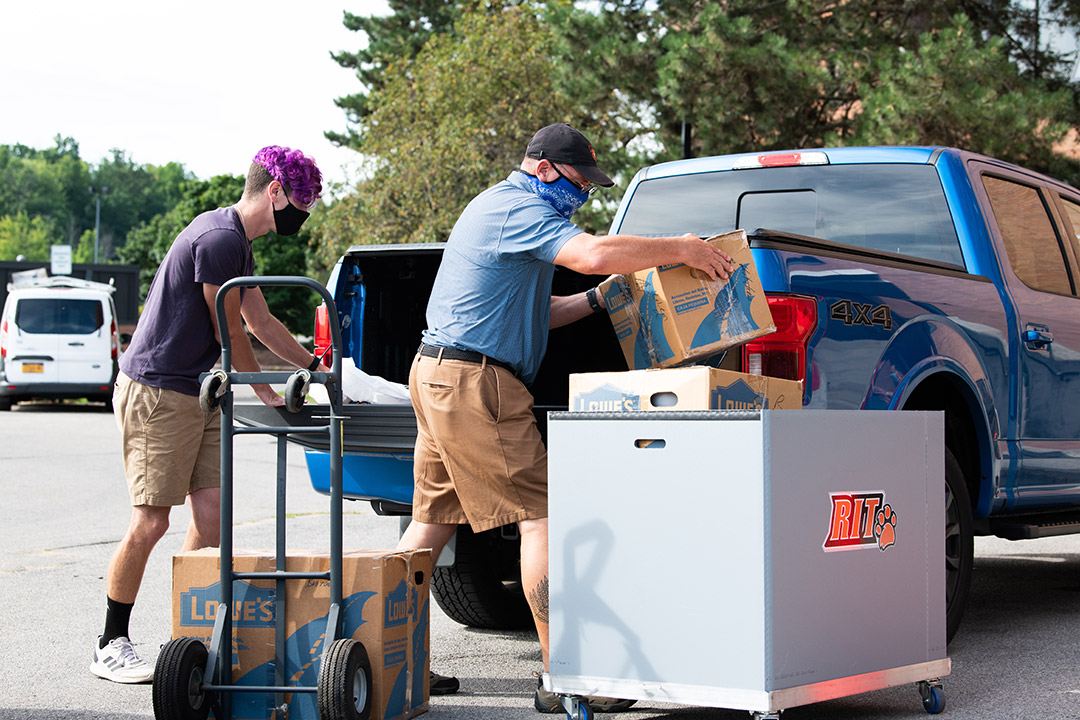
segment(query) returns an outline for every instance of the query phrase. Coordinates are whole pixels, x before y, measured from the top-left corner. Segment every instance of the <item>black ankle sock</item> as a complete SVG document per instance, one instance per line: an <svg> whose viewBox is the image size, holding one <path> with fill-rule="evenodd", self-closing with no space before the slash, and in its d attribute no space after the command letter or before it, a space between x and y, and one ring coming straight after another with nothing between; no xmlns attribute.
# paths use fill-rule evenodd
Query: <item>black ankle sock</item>
<svg viewBox="0 0 1080 720"><path fill-rule="evenodd" d="M133 604L119 602L107 597L107 613L104 631L99 642L99 648L103 648L112 640L118 637L129 637L129 622Z"/></svg>

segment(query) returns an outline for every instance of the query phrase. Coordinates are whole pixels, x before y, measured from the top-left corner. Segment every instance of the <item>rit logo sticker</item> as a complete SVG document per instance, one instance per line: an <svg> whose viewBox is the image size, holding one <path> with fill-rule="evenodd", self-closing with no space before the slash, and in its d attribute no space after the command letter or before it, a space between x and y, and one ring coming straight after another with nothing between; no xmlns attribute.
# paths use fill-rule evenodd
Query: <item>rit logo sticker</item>
<svg viewBox="0 0 1080 720"><path fill-rule="evenodd" d="M882 552L896 542L897 515L890 505L885 502L885 494L881 492L847 492L843 493L830 493L831 509L829 528L822 548L827 552L878 547Z"/></svg>

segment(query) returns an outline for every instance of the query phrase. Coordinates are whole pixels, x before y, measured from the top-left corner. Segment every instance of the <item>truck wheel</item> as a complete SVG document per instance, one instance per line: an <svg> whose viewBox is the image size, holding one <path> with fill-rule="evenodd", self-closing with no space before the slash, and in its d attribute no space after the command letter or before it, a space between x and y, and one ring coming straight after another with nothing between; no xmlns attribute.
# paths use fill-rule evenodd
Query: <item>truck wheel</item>
<svg viewBox="0 0 1080 720"><path fill-rule="evenodd" d="M947 641L951 641L958 630L968 597L972 570L974 543L973 522L970 499L962 468L950 450L946 447L945 454L946 516L945 539L946 583L946 619Z"/></svg>
<svg viewBox="0 0 1080 720"><path fill-rule="evenodd" d="M13 403L10 398L0 398L0 411L9 411L12 407Z"/></svg>
<svg viewBox="0 0 1080 720"><path fill-rule="evenodd" d="M451 567L436 567L432 575L431 590L438 604L450 618L463 625L485 629L514 630L536 627L521 585L520 566L520 539L504 537L500 527L475 535L466 524L458 528L456 537L455 562Z"/></svg>

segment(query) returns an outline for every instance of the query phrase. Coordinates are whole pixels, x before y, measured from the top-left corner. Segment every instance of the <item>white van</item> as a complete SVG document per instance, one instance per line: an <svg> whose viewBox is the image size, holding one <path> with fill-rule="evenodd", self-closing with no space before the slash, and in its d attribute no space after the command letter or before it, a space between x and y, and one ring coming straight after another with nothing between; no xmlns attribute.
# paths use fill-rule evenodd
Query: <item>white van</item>
<svg viewBox="0 0 1080 720"><path fill-rule="evenodd" d="M38 275L11 283L0 321L0 410L9 410L14 403L35 398L57 399L80 398L105 402L108 409L112 410L112 389L116 378L120 348L112 285L63 276L44 277Z"/></svg>

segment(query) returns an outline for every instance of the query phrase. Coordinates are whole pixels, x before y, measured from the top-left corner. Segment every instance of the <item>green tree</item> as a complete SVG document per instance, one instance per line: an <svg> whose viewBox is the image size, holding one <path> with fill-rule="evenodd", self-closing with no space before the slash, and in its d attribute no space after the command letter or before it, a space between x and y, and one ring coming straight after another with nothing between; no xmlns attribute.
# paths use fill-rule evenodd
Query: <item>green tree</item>
<svg viewBox="0 0 1080 720"><path fill-rule="evenodd" d="M4 214L26 213L30 217L43 217L57 230L58 240L74 245L92 217L87 212L90 180L88 166L79 157L78 144L70 138L57 135L55 148L39 150L22 145L0 145L0 183L6 190Z"/></svg>
<svg viewBox="0 0 1080 720"><path fill-rule="evenodd" d="M1062 164L1051 148L1062 136L1072 90L1060 95L1065 66L1044 53L1039 78L1012 52L1023 44L996 37L985 13L983 26L953 12L978 3L966 0L886 2L856 0L827 6L806 0L772 3L732 0L722 3L673 1L609 0L596 13L554 4L550 15L564 55L585 48L577 63L558 62L558 87L592 107L603 149L623 158L613 164L620 170L684 155L684 130L689 129L688 154L700 155L826 145L888 143L905 136L913 142L951 144L1027 164L1038 170L1061 172ZM1017 11L1021 3L997 2L998 6ZM1019 117L1000 122L1010 112ZM1035 134L1016 134L1037 127Z"/></svg>
<svg viewBox="0 0 1080 720"><path fill-rule="evenodd" d="M46 262L51 259L51 246L58 243L59 239L52 225L45 219L39 216L31 217L24 211L20 211L15 214L0 216L0 260L13 261L21 254L27 261Z"/></svg>
<svg viewBox="0 0 1080 720"><path fill-rule="evenodd" d="M573 119L567 109L572 105L554 90L552 62L553 36L530 5L503 9L478 8L465 12L452 33L433 36L413 60L404 60L387 68L383 89L371 97L370 114L361 122L361 152L372 159L369 180L358 185L356 194L333 205L320 229L320 244L328 249L316 253L324 263L351 243L425 242L446 239L463 207L476 193L500 180L519 164L528 140L538 127L554 122Z"/></svg>
<svg viewBox="0 0 1080 720"><path fill-rule="evenodd" d="M357 130L369 113L368 102L371 94L382 90L388 68L395 63L415 57L431 37L450 30L462 13L457 3L450 0L389 0L390 14L361 16L345 11L343 23L347 29L363 33L367 42L366 47L355 52L343 51L332 54L333 59L343 67L354 70L364 90L336 99L335 103L345 111L349 125L344 133L330 131L325 133L326 137L336 144L359 149L362 135Z"/></svg>
<svg viewBox="0 0 1080 720"><path fill-rule="evenodd" d="M109 160L104 160L91 171L92 195L90 213L94 213L96 202L99 198L101 211L99 247L99 258L113 257L116 248L122 247L130 230L141 223L174 207L181 198L181 185L194 177L178 163L170 163L163 166L139 165L129 158L123 150L113 149Z"/></svg>
<svg viewBox="0 0 1080 720"><path fill-rule="evenodd" d="M1075 173L1075 169L1054 152L1053 146L1068 132L1072 94L1065 88L1053 92L1043 83L1022 77L1022 71L1007 56L1005 41L996 38L981 44L970 20L961 14L954 19L954 26L921 35L917 51L889 58L879 74L879 81L862 95L863 110L855 118L851 143L916 144L935 143L977 149L981 152L1052 173Z"/></svg>

